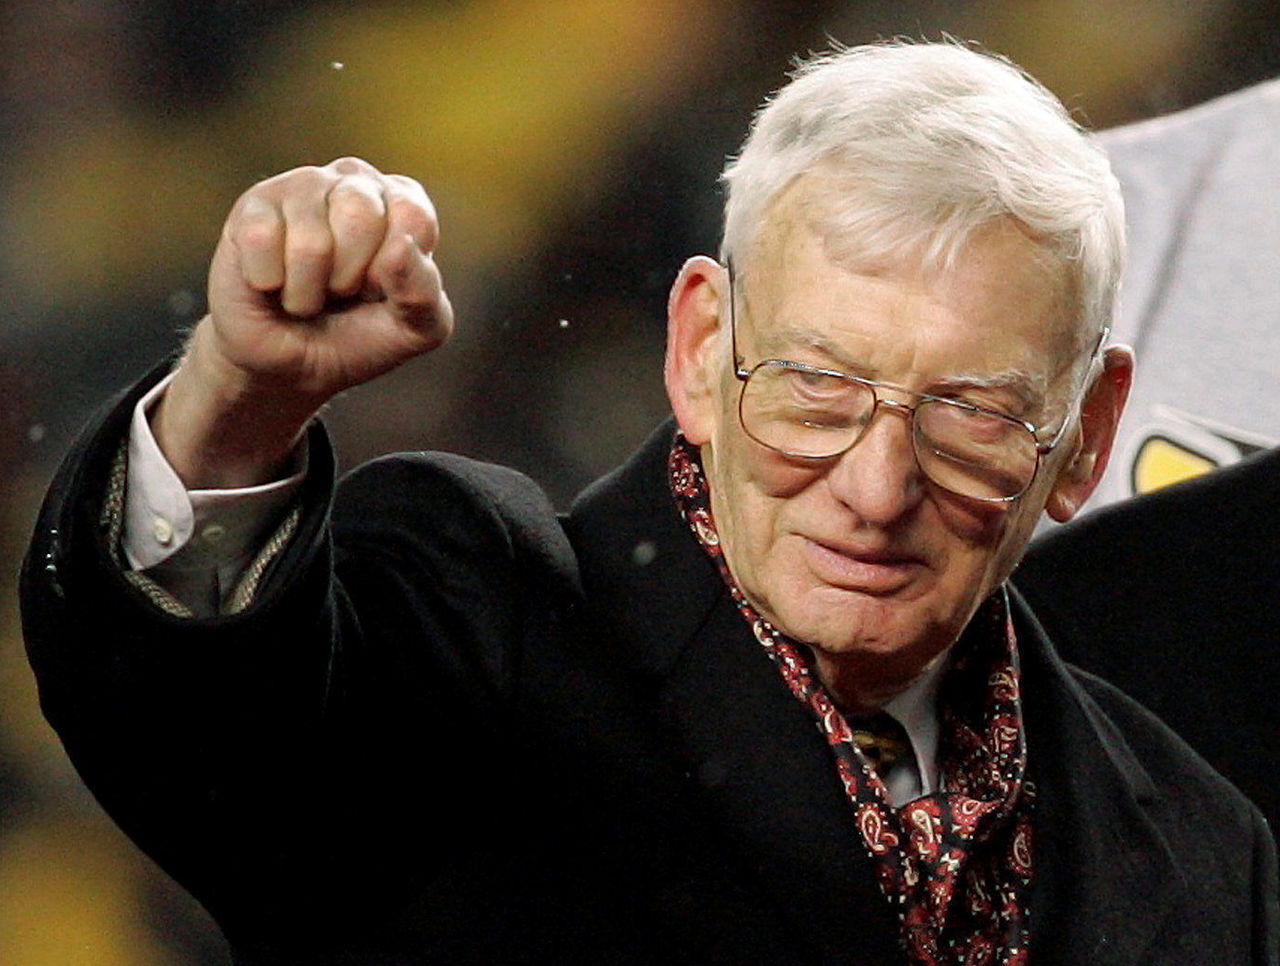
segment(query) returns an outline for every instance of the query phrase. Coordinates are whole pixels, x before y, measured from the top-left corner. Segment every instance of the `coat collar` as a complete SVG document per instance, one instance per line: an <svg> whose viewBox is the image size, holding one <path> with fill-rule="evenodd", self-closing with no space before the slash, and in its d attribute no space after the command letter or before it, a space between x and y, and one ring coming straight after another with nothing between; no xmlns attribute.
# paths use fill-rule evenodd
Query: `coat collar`
<svg viewBox="0 0 1280 966"><path fill-rule="evenodd" d="M696 542L675 507L667 484L666 461L675 428L670 422L659 429L627 464L581 495L565 524L576 546L587 599L611 634L611 645L641 691L646 693L668 744L718 829L724 830L739 862L753 871L802 942L812 947L817 962L893 964L901 960L895 916L881 895L826 746L805 709L795 700L762 648L748 635L715 567Z"/></svg>
<svg viewBox="0 0 1280 966"><path fill-rule="evenodd" d="M627 462L580 494L564 523L577 552L587 598L608 602L610 623L615 629L615 646L630 670L648 676L663 677L727 593L712 563L699 548L673 503L667 480L667 459L676 430L673 419L662 424Z"/></svg>
<svg viewBox="0 0 1280 966"><path fill-rule="evenodd" d="M665 465L675 426L668 420L626 464L581 495L565 523L577 550L589 606L599 607L618 659L653 703L687 774L703 788L709 806L784 909L835 962L876 936L893 934L892 916L880 895L825 743L766 656L745 630L713 564L690 535L669 494ZM1039 789L1036 811L1036 876L1032 900L1032 961L1124 966L1140 961L1183 883L1154 818L1162 807L1153 783L1114 724L1062 663L1024 603L1015 595L1014 611L1023 666L1025 709L1033 777ZM894 962L897 951L887 946L867 961Z"/></svg>

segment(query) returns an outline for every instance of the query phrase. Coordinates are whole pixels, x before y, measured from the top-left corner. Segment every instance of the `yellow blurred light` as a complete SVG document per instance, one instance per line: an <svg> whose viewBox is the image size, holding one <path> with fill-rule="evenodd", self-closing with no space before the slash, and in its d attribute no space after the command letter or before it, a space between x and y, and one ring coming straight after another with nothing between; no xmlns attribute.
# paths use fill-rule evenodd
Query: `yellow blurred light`
<svg viewBox="0 0 1280 966"><path fill-rule="evenodd" d="M0 963L27 966L176 966L136 916L137 899L130 874L135 864L125 860L109 834L96 833L85 824L76 822L47 823L9 829L0 840Z"/></svg>
<svg viewBox="0 0 1280 966"><path fill-rule="evenodd" d="M690 4L673 0L621 3L610 0L489 0L444 6L362 5L356 10L334 8L282 23L276 34L262 43L255 86L204 116L106 117L99 127L27 155L13 165L15 264L29 291L48 302L90 299L165 278L204 260L213 248L221 220L237 194L258 178L301 163L323 163L340 154L361 154L385 169L403 171L423 180L440 205L450 263L472 267L526 251L569 212L586 205L611 176L609 158L619 154L646 116L680 94L718 41L715 26L722 2Z"/></svg>
<svg viewBox="0 0 1280 966"><path fill-rule="evenodd" d="M1104 126L1128 119L1123 116L1144 87L1161 78L1152 74L1169 64L1192 60L1229 20L1220 15L1224 0L1152 0L1143 4L1124 0L984 0L964 7L967 34L991 48L1009 54L1060 97L1071 109L1087 103L1089 116L1082 119L1091 126Z"/></svg>

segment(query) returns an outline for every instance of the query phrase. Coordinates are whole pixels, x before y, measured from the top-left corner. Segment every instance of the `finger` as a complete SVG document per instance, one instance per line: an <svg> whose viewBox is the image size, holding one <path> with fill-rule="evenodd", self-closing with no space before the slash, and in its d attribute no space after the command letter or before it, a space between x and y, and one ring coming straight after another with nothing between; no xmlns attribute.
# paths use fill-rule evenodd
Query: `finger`
<svg viewBox="0 0 1280 966"><path fill-rule="evenodd" d="M228 220L224 233L233 245L240 274L248 286L260 292L277 291L284 283L284 219L279 207L257 194L248 193L241 200Z"/></svg>
<svg viewBox="0 0 1280 966"><path fill-rule="evenodd" d="M442 342L451 334L454 318L451 304L444 290L439 268L430 254L424 253L410 236L403 234L395 238L389 237L370 266L369 278L385 296L388 308L407 326L417 331L431 349Z"/></svg>
<svg viewBox="0 0 1280 966"><path fill-rule="evenodd" d="M342 176L329 192L327 210L328 226L333 242L332 266L328 282L328 291L340 296L355 295L363 286L369 264L382 244L386 230L386 211L381 185L363 173Z"/></svg>
<svg viewBox="0 0 1280 966"><path fill-rule="evenodd" d="M439 240L439 228L436 210L423 186L415 180L401 175L386 175L382 177L384 202L387 210L387 238L394 238L408 234L422 252L429 253L434 252Z"/></svg>
<svg viewBox="0 0 1280 966"><path fill-rule="evenodd" d="M325 166L326 170L339 176L348 175L361 175L369 177L377 177L381 174L376 167L360 158L349 156L336 159Z"/></svg>
<svg viewBox="0 0 1280 966"><path fill-rule="evenodd" d="M309 185L304 189L286 194L281 205L285 225L284 252L284 279L281 291L281 305L291 315L306 317L320 313L328 296L329 282L333 261L334 242L328 221L325 194L321 185Z"/></svg>

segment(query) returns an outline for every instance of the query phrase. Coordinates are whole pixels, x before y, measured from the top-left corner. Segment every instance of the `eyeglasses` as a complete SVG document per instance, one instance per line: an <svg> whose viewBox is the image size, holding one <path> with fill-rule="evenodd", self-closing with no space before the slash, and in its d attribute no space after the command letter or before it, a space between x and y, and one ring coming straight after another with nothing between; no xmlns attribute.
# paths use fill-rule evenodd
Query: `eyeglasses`
<svg viewBox="0 0 1280 966"><path fill-rule="evenodd" d="M743 431L757 443L789 457L810 460L835 459L859 443L881 406L898 410L908 419L915 458L923 474L935 484L959 496L990 503L1011 503L1026 492L1037 475L1043 457L1060 444L1089 383L1081 387L1062 424L1048 442L1040 442L1041 427L1004 413L951 398L922 393L799 362L771 358L746 368L737 350L734 272L729 261L730 325L735 376L742 382L738 411ZM911 404L879 396L877 391L888 389L914 398ZM1104 328L1091 354L1090 368L1108 333Z"/></svg>

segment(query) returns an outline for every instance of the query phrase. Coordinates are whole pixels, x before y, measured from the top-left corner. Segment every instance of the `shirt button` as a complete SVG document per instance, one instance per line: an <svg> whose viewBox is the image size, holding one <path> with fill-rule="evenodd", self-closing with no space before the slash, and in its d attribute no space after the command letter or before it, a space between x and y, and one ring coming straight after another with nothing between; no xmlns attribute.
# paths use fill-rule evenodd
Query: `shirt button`
<svg viewBox="0 0 1280 966"><path fill-rule="evenodd" d="M224 526L219 524L211 524L202 529L201 536L206 543L212 544L216 544L226 535L226 530Z"/></svg>
<svg viewBox="0 0 1280 966"><path fill-rule="evenodd" d="M153 534L156 541L162 546L168 546L172 541L174 536L174 532L170 523L163 518L156 518L153 523Z"/></svg>

